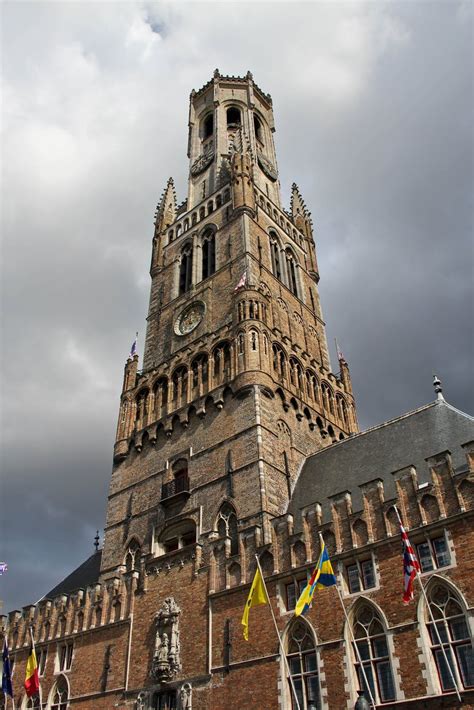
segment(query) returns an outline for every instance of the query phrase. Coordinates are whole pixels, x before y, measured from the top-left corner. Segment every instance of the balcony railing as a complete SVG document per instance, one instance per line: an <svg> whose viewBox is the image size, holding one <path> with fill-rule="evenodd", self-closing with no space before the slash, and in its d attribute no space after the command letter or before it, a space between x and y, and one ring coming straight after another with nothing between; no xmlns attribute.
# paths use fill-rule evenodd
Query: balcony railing
<svg viewBox="0 0 474 710"><path fill-rule="evenodd" d="M162 493L161 498L162 502L175 497L179 496L188 497L190 489L189 484L189 478L186 474L186 476L180 476L162 485Z"/></svg>

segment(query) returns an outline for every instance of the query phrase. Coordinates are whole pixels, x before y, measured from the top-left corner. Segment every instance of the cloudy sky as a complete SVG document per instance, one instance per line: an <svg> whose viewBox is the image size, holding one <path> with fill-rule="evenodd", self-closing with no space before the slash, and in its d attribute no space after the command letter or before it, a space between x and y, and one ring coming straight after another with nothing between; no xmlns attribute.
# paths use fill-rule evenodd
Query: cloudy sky
<svg viewBox="0 0 474 710"><path fill-rule="evenodd" d="M290 185L296 180L314 217L321 276L320 291L331 344L336 334L351 368L362 427L373 425L433 400L432 371L440 375L449 403L473 413L473 163L472 2L387 3L297 2L125 3L20 2L2 4L3 85L2 90L2 343L3 349L1 531L1 557L10 567L0 580L4 612L35 601L91 552L95 529L103 527L123 366L136 329L143 337L149 286L148 273L154 209L168 176L174 175L180 200L185 196L188 99L190 90L206 83L217 66L223 74L243 75L250 69L260 87L273 95L277 131L276 140L284 201L288 206Z"/></svg>

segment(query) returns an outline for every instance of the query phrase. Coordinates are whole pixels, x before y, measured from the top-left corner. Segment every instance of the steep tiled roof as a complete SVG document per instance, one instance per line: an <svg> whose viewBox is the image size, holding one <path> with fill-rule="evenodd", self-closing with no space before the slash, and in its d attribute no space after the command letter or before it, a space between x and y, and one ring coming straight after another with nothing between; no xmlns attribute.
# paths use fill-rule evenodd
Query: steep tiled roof
<svg viewBox="0 0 474 710"><path fill-rule="evenodd" d="M92 555L58 584L46 594L43 598L52 599L57 596L63 594L68 594L79 589L83 589L94 584L98 581L100 569L102 551L100 550Z"/></svg>
<svg viewBox="0 0 474 710"><path fill-rule="evenodd" d="M330 497L346 491L351 494L353 511L362 510L361 485L375 479L383 480L385 500L396 497L393 473L411 465L417 469L418 484L431 481L429 469L425 459L447 450L451 452L454 470L462 470L467 464L460 445L474 440L474 419L445 402L440 400L330 446L307 458L296 482L287 512L295 516L295 529L300 529L300 509L318 501L322 507L323 522L330 520Z"/></svg>

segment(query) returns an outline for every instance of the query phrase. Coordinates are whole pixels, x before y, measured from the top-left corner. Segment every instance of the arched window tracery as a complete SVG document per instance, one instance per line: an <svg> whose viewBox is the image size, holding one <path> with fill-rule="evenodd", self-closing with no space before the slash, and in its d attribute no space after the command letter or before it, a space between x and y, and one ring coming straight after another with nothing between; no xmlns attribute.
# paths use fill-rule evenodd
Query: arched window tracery
<svg viewBox="0 0 474 710"><path fill-rule="evenodd" d="M357 650L353 647L356 671L360 689L363 689L368 697L370 695L366 684L366 680L376 704L396 700L396 694L391 663L389 647L385 630L379 614L372 604L362 603L357 606L353 618L353 633Z"/></svg>
<svg viewBox="0 0 474 710"><path fill-rule="evenodd" d="M425 623L428 633L429 641L438 676L441 692L451 692L455 687L453 677L459 688L467 689L474 687L474 639L470 631L465 605L451 586L437 579L433 579L427 590L427 595L432 617L436 623L433 623L426 607L424 608L425 614Z"/></svg>
<svg viewBox="0 0 474 710"><path fill-rule="evenodd" d="M290 381L292 385L301 390L303 382L302 381L302 368L296 359L292 357L289 361L290 377Z"/></svg>
<svg viewBox="0 0 474 710"><path fill-rule="evenodd" d="M281 379L285 377L286 363L286 357L281 347L276 343L272 344L273 358L273 368L278 377Z"/></svg>
<svg viewBox="0 0 474 710"><path fill-rule="evenodd" d="M192 388L206 387L208 383L208 356L205 354L201 354L196 357L193 361L191 365L192 371Z"/></svg>
<svg viewBox="0 0 474 710"><path fill-rule="evenodd" d="M139 562L141 553L141 549L138 541L134 539L130 543L127 550L125 557L125 567L127 572L137 571L139 568Z"/></svg>
<svg viewBox="0 0 474 710"><path fill-rule="evenodd" d="M234 508L228 503L224 503L220 509L217 518L217 530L220 538L225 537L230 538L231 548L231 555L238 554L238 540L237 517Z"/></svg>
<svg viewBox="0 0 474 710"><path fill-rule="evenodd" d="M293 710L297 707L294 696L295 690L301 710L320 710L321 704L317 654L314 637L308 624L303 619L298 619L289 627L287 638L287 660L292 682L287 677L287 693L291 700Z"/></svg>
<svg viewBox="0 0 474 710"><path fill-rule="evenodd" d="M69 688L68 683L65 677L61 675L57 680L53 689L51 699L51 704L50 706L51 710L67 710L69 703Z"/></svg>

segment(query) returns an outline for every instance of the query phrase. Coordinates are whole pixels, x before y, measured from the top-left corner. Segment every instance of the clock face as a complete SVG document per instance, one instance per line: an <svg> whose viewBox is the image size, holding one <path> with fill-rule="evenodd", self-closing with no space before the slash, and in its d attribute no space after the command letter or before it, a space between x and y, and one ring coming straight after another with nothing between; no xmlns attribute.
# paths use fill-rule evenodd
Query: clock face
<svg viewBox="0 0 474 710"><path fill-rule="evenodd" d="M193 163L190 170L192 176L196 176L205 170L209 166L212 161L214 157L214 153L212 151L205 154L199 156Z"/></svg>
<svg viewBox="0 0 474 710"><path fill-rule="evenodd" d="M195 302L184 309L175 321L175 333L178 335L186 335L195 329L201 321L204 315L205 307L204 303L200 302Z"/></svg>
<svg viewBox="0 0 474 710"><path fill-rule="evenodd" d="M259 151L258 152L257 157L258 163L260 167L266 176L273 181L277 181L278 174L276 169L274 165Z"/></svg>

